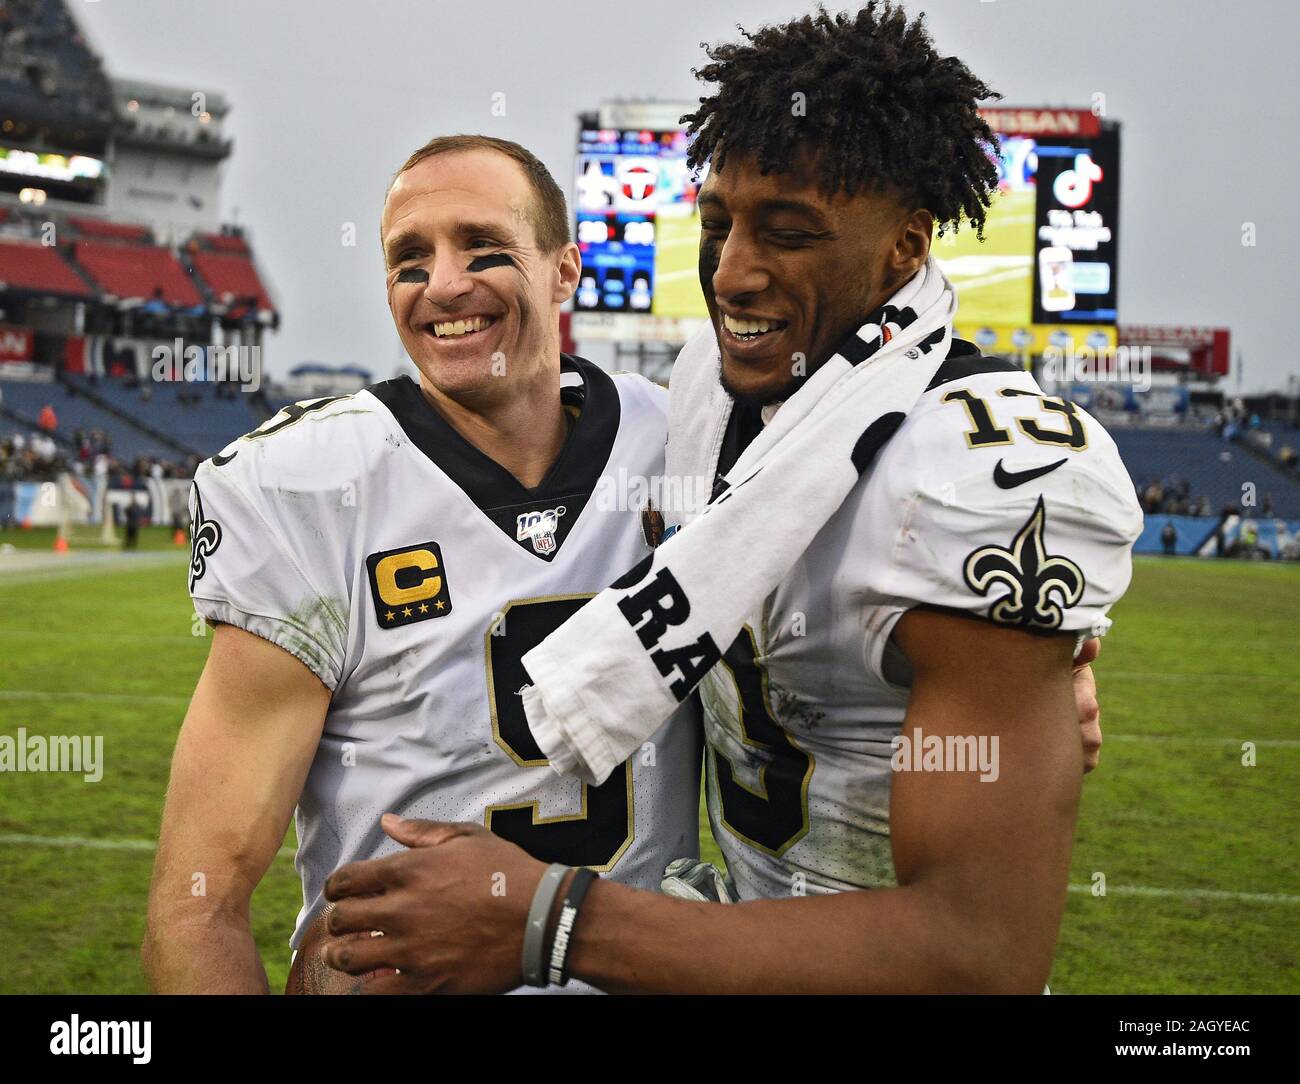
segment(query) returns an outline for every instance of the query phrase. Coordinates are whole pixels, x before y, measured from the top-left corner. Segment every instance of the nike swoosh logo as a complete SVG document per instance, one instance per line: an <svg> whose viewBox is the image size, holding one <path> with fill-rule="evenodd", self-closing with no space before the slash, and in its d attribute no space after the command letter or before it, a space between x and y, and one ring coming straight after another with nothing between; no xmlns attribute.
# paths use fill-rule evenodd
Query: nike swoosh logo
<svg viewBox="0 0 1300 1084"><path fill-rule="evenodd" d="M1003 461L999 460L995 467L993 475L995 484L1001 489L1010 489L1043 476L1064 464L1067 460L1063 458L1057 461L1040 467L1015 472L1004 470Z"/></svg>
<svg viewBox="0 0 1300 1084"><path fill-rule="evenodd" d="M234 459L238 454L238 450L226 456L220 454L214 455L211 459L212 465L219 467L225 465Z"/></svg>

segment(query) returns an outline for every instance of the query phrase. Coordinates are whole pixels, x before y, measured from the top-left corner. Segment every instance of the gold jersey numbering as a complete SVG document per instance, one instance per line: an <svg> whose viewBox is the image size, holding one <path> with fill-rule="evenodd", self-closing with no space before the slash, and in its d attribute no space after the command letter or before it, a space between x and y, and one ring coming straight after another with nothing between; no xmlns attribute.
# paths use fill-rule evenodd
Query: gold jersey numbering
<svg viewBox="0 0 1300 1084"><path fill-rule="evenodd" d="M539 860L588 867L598 872L608 872L631 846L635 835L632 765L627 760L598 787L582 782L580 809L576 814L542 817L537 800L489 806L485 812L485 825L490 831L513 842ZM592 597L589 593L513 601L493 621L485 637L488 694L494 742L522 768L549 768L549 763L530 731L520 693L529 680L522 658Z"/></svg>
<svg viewBox="0 0 1300 1084"><path fill-rule="evenodd" d="M1003 398L1024 397L1038 400L1042 411L1064 420L1065 428L1055 428L1034 417L1018 416L1014 419L1017 427L1023 435L1038 444L1078 451L1088 448L1088 438L1076 405L1062 398L1045 396L1024 389L1004 388L997 393ZM965 434L968 448L978 448L1009 445L1015 442L1011 430L995 425L988 403L967 389L957 389L943 395L943 403L960 403L964 408L971 427Z"/></svg>

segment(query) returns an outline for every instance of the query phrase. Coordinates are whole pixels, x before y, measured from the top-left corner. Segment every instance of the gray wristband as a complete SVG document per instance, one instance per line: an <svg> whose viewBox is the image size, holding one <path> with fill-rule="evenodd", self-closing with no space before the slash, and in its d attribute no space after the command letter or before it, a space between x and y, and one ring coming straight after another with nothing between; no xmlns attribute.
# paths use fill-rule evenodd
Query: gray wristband
<svg viewBox="0 0 1300 1084"><path fill-rule="evenodd" d="M523 942L522 961L523 980L529 986L542 987L548 986L544 961L545 933L550 914L564 878L571 868L559 863L552 863L543 875L536 889L528 914Z"/></svg>

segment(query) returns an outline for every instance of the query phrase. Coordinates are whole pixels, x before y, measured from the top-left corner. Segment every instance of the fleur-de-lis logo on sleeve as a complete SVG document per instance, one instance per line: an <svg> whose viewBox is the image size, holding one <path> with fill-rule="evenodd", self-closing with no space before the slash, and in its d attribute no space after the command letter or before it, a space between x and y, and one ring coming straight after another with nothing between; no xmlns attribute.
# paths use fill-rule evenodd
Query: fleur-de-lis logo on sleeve
<svg viewBox="0 0 1300 1084"><path fill-rule="evenodd" d="M1044 502L1040 495L1032 514L1016 534L1010 548L994 545L981 547L967 556L963 570L966 583L976 594L985 595L999 585L1007 587L1009 591L994 601L988 611L989 618L999 623L1046 630L1060 628L1064 609L1078 604L1085 586L1085 578L1079 566L1064 556L1047 554L1044 540L1046 517Z"/></svg>
<svg viewBox="0 0 1300 1084"><path fill-rule="evenodd" d="M189 587L192 592L197 581L202 578L206 571L208 557L218 549L222 538L222 529L216 521L204 518L201 499L197 485L193 485L192 491L191 524L191 553Z"/></svg>

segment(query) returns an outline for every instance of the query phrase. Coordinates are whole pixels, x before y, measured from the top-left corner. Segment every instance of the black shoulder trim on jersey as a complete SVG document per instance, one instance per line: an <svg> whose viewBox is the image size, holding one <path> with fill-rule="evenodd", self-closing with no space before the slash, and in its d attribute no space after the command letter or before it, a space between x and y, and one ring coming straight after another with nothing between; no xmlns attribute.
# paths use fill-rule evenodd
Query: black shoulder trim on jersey
<svg viewBox="0 0 1300 1084"><path fill-rule="evenodd" d="M596 487L611 453L620 422L620 400L614 381L595 364L578 357L561 355L561 372L578 372L583 384L561 389L562 403L582 406L556 461L536 489L526 489L512 474L461 436L427 400L416 382L404 376L372 385L368 390L388 408L412 443L435 464L502 530L529 552L547 561L554 557ZM521 517L531 517L520 527Z"/></svg>
<svg viewBox="0 0 1300 1084"><path fill-rule="evenodd" d="M893 435L905 419L906 415L898 410L881 416L871 423L858 439L850 457L860 476L869 467L879 450Z"/></svg>
<svg viewBox="0 0 1300 1084"><path fill-rule="evenodd" d="M926 391L930 391L947 383L990 372L1023 372L1023 367L1003 359L982 356L976 346L968 341L953 338L947 357L937 371Z"/></svg>

